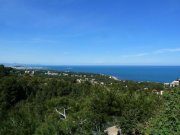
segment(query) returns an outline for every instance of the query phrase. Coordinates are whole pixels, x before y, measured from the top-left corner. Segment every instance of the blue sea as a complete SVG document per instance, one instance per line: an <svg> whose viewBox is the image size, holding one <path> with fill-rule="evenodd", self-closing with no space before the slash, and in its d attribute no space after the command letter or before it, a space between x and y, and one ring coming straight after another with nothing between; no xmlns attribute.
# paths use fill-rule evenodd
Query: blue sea
<svg viewBox="0 0 180 135"><path fill-rule="evenodd" d="M160 82L164 83L165 82L170 82L177 79L178 78L180 78L180 66L43 66L43 68L50 70L64 71L67 72L75 72L90 73L94 73L107 75L111 75L116 77L121 80L128 80L141 81Z"/></svg>

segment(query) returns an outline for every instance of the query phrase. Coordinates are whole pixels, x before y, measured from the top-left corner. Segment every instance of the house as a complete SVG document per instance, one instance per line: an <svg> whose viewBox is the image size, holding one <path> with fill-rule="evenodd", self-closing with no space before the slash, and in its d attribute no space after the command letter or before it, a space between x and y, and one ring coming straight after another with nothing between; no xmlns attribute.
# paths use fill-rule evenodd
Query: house
<svg viewBox="0 0 180 135"><path fill-rule="evenodd" d="M31 72L27 70L26 69L25 74L29 74Z"/></svg>
<svg viewBox="0 0 180 135"><path fill-rule="evenodd" d="M160 90L162 91L159 91L159 95L163 95L164 91Z"/></svg>
<svg viewBox="0 0 180 135"><path fill-rule="evenodd" d="M105 83L104 82L100 82L100 85L105 85Z"/></svg>
<svg viewBox="0 0 180 135"><path fill-rule="evenodd" d="M163 95L164 91L160 90L158 90L154 89L153 91L152 89L152 92L158 95Z"/></svg>
<svg viewBox="0 0 180 135"><path fill-rule="evenodd" d="M80 79L75 80L78 82L76 83L81 83L83 81Z"/></svg>
<svg viewBox="0 0 180 135"><path fill-rule="evenodd" d="M26 69L25 74L28 74L32 76L36 73L35 72L33 69L33 71L29 71L27 70Z"/></svg>
<svg viewBox="0 0 180 135"><path fill-rule="evenodd" d="M63 72L63 76L68 76L68 74L64 73Z"/></svg>
<svg viewBox="0 0 180 135"><path fill-rule="evenodd" d="M53 75L54 76L58 75L58 73L54 73L49 71L46 73L45 74L49 75Z"/></svg>
<svg viewBox="0 0 180 135"><path fill-rule="evenodd" d="M110 127L105 130L104 131L105 134L108 135L122 135L121 130L120 128L117 128L117 126L112 126L114 127Z"/></svg>
<svg viewBox="0 0 180 135"><path fill-rule="evenodd" d="M144 90L148 90L147 86L145 89L144 87Z"/></svg>
<svg viewBox="0 0 180 135"><path fill-rule="evenodd" d="M180 81L178 80L179 81L174 81L170 83L170 87L178 87L180 85Z"/></svg>

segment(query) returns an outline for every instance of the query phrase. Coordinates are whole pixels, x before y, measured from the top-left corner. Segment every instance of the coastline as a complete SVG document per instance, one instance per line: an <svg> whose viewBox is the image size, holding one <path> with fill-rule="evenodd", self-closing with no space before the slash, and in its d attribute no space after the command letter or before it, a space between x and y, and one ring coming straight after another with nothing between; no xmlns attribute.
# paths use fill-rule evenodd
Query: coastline
<svg viewBox="0 0 180 135"><path fill-rule="evenodd" d="M180 66L176 67L168 66L145 66L147 67L141 66L140 67L134 66L49 66L31 65L27 66L10 66L17 69L32 70L47 70L61 72L72 72L76 73L93 74L99 74L103 75L110 76L115 80L130 80L138 82L147 82L166 83L171 82L177 78L179 78L180 76Z"/></svg>

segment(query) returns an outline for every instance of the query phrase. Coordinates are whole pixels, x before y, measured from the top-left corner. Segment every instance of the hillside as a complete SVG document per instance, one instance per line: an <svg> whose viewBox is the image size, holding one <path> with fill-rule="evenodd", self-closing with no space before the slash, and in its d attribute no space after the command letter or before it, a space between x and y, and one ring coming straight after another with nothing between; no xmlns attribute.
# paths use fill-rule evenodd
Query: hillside
<svg viewBox="0 0 180 135"><path fill-rule="evenodd" d="M174 92L167 92L163 97L152 92L153 89L164 89L162 84L142 82L124 81L119 81L107 76L92 74L66 73L60 73L52 75L48 74L44 74L48 71L38 71L32 74L23 70L19 70L3 67L5 66L0 66L0 117L1 121L0 126L0 134L5 135L103 135L106 128L116 125L122 129L122 133L125 134L151 133L164 134L161 130L167 121L162 118L171 118L172 122L174 122L174 116L177 121L174 125L169 124L167 133L179 133L179 95L179 89ZM160 119L160 118L163 124L159 125Z"/></svg>
<svg viewBox="0 0 180 135"><path fill-rule="evenodd" d="M180 89L178 88L175 89L170 91L169 91L164 94L163 100L163 104L162 108L156 116L149 120L145 126L145 133L150 134L168 135L172 134L173 135L179 135L180 133Z"/></svg>

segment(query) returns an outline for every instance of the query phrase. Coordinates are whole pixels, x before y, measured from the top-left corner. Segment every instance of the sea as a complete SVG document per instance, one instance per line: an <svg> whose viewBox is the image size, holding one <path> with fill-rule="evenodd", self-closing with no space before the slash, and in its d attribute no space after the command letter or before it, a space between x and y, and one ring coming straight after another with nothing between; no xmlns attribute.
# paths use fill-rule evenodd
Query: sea
<svg viewBox="0 0 180 135"><path fill-rule="evenodd" d="M41 68L49 70L53 70L67 72L71 72L88 73L92 73L108 75L114 76L118 78L120 80L126 80L141 81L152 82L169 83L175 80L180 78L180 66L41 66Z"/></svg>

